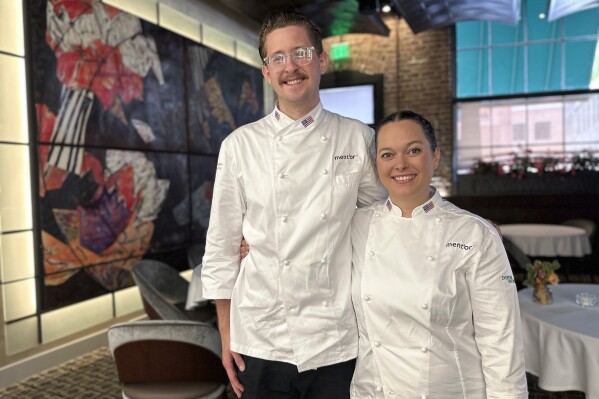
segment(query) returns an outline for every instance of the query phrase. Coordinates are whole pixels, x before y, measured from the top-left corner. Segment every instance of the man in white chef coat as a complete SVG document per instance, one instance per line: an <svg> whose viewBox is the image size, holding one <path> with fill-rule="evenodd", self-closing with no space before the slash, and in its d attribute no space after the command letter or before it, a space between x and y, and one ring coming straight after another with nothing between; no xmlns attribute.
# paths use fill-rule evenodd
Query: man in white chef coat
<svg viewBox="0 0 599 399"><path fill-rule="evenodd" d="M349 398L349 387L354 368L358 345L356 322L351 300L351 263L350 222L356 206L368 205L387 196L378 181L371 157L372 130L360 122L323 110L319 95L320 76L327 70L329 57L324 51L319 30L310 20L295 12L279 12L266 19L261 27L259 51L263 60L262 73L277 95L276 107L270 114L258 121L239 128L224 140L219 156L202 272L203 296L216 301L223 351L223 362L237 397L265 399L291 398L322 399ZM243 236L251 246L251 253L239 263L239 244Z"/></svg>

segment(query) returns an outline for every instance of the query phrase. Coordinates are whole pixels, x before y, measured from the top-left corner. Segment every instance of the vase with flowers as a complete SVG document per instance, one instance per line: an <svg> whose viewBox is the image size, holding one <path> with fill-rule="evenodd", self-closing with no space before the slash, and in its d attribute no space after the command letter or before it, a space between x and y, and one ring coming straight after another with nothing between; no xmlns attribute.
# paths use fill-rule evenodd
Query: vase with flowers
<svg viewBox="0 0 599 399"><path fill-rule="evenodd" d="M557 259L551 262L549 261L536 260L531 264L526 265L527 276L523 283L528 287L533 287L533 301L542 304L551 304L553 300L551 291L548 285L555 285L559 283L559 278L555 271L561 267Z"/></svg>

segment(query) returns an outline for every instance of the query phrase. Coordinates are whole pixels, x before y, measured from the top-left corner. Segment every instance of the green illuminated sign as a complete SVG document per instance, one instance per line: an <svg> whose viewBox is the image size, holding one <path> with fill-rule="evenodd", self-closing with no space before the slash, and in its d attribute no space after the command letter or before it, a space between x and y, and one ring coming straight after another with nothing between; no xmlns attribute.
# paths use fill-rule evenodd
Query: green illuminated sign
<svg viewBox="0 0 599 399"><path fill-rule="evenodd" d="M350 47L349 43L340 43L336 44L332 44L331 47L331 58L333 61L337 61L346 59L350 58Z"/></svg>

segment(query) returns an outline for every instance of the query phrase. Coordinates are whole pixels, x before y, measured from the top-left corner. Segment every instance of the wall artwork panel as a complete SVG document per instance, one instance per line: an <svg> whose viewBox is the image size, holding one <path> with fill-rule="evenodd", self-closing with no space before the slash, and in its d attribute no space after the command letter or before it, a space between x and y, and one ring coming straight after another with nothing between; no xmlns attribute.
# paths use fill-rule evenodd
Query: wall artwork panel
<svg viewBox="0 0 599 399"><path fill-rule="evenodd" d="M31 77L37 120L34 142L38 142L37 153L39 234L43 248L40 269L43 312L54 309L133 285L130 270L141 258L160 259L181 270L188 266L182 261L189 244L205 242L217 156L221 141L237 127L263 117L262 75L259 70L96 0L28 0L30 28Z"/></svg>
<svg viewBox="0 0 599 399"><path fill-rule="evenodd" d="M218 154L222 140L233 130L240 126L258 120L263 114L263 76L256 69L217 51L195 43L190 43L188 50L189 56L189 71L188 90L189 112L189 130L198 133L190 136L190 150L197 153L210 154Z"/></svg>
<svg viewBox="0 0 599 399"><path fill-rule="evenodd" d="M213 187L216 170L217 161L216 157L197 155L193 155L190 159L191 181L191 204L191 216L192 220L191 223L192 235L191 239L193 243L205 243L206 236L210 214Z"/></svg>

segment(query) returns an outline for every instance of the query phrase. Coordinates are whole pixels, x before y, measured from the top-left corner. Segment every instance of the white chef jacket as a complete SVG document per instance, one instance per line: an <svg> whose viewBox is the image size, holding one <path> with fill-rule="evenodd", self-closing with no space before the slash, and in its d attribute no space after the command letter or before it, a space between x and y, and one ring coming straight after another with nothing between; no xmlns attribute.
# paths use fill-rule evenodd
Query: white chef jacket
<svg viewBox="0 0 599 399"><path fill-rule="evenodd" d="M212 299L231 299L231 350L251 356L295 364L302 371L353 359L357 356L357 328L351 300L351 258L350 223L357 204L370 204L387 196L374 171L371 154L372 130L360 122L326 111L320 104L304 118L294 121L276 109L268 116L238 129L223 141L218 161L202 275L204 297ZM239 246L243 235L251 246L250 254L239 265Z"/></svg>
<svg viewBox="0 0 599 399"><path fill-rule="evenodd" d="M352 223L353 266L352 279L352 295L359 327L359 353L351 390L351 398L447 398L528 398L519 310L516 289L508 260L500 238L495 229L486 221L446 201L436 192L431 199L413 211L411 218L401 217L401 210L388 200L357 210Z"/></svg>

